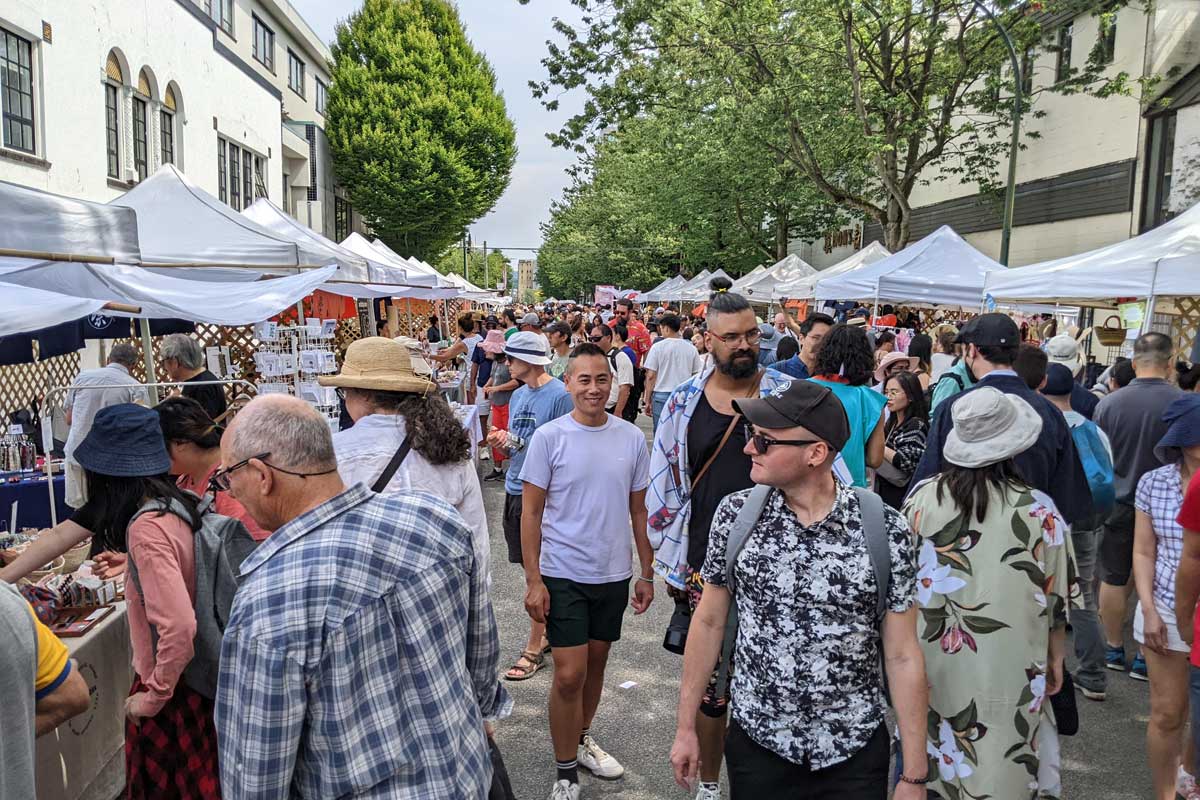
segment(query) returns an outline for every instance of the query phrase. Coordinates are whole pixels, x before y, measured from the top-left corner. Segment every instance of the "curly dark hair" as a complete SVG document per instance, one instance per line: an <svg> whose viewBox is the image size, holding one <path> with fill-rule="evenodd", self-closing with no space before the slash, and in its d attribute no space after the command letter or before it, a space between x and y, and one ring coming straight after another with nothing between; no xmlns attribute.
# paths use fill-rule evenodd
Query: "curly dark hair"
<svg viewBox="0 0 1200 800"><path fill-rule="evenodd" d="M841 375L853 386L864 385L872 380L875 367L875 360L869 340L862 327L837 324L827 333L817 353L814 372L814 376L829 375Z"/></svg>
<svg viewBox="0 0 1200 800"><path fill-rule="evenodd" d="M406 428L413 448L433 465L453 464L470 458L470 440L465 429L451 410L445 398L438 394L424 395L402 392L377 391L356 389L365 394L370 405L382 411L400 414L405 418Z"/></svg>

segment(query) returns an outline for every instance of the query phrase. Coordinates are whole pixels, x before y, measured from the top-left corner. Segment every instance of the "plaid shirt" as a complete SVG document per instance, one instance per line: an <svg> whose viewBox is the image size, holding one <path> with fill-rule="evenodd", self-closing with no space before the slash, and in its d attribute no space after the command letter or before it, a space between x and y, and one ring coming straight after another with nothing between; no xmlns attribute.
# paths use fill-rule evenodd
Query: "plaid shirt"
<svg viewBox="0 0 1200 800"><path fill-rule="evenodd" d="M1151 517L1156 541L1155 573L1153 584L1153 594L1157 608L1174 613L1175 601L1175 576L1181 560L1183 529L1177 520L1181 508L1186 487L1182 482L1178 464L1171 464L1146 472L1139 481L1135 495L1135 508Z"/></svg>
<svg viewBox="0 0 1200 800"><path fill-rule="evenodd" d="M225 798L485 798L492 774L482 719L508 714L512 702L498 682L498 636L483 573L473 554L471 532L449 504L420 491L377 496L361 483L276 530L242 565L242 579L223 642L216 707L222 789Z"/></svg>

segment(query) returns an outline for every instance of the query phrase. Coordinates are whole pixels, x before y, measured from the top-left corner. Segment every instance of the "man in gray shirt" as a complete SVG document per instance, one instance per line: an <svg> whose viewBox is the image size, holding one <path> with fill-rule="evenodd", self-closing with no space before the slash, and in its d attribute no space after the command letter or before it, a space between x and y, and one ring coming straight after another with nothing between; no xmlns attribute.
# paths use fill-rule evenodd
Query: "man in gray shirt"
<svg viewBox="0 0 1200 800"><path fill-rule="evenodd" d="M1132 361L1136 378L1125 387L1102 399L1095 411L1094 420L1109 438L1112 446L1116 507L1104 525L1099 554L1099 608L1107 644L1106 665L1111 669L1124 671L1123 627L1126 604L1132 585L1130 581L1134 533L1134 496L1143 473L1162 466L1153 450L1168 428L1161 418L1168 405L1181 394L1181 390L1167 380L1173 368L1173 342L1163 333L1149 332L1136 339ZM1145 665L1140 655L1134 661L1131 676L1146 681Z"/></svg>

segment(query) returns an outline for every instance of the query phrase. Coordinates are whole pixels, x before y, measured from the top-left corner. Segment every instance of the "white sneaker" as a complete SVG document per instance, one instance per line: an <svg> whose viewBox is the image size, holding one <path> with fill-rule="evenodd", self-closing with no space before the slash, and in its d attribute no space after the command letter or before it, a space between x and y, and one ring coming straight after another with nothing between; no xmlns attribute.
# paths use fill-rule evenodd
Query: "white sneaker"
<svg viewBox="0 0 1200 800"><path fill-rule="evenodd" d="M586 769L599 778L610 780L620 778L624 772L623 766L612 756L601 748L595 741L590 734L584 736L583 744L578 746L577 755L578 765Z"/></svg>
<svg viewBox="0 0 1200 800"><path fill-rule="evenodd" d="M564 779L556 782L552 790L549 800L577 800L580 796L580 788L579 784L573 784Z"/></svg>
<svg viewBox="0 0 1200 800"><path fill-rule="evenodd" d="M701 786L694 800L722 800L722 796L719 788L715 789L711 789L701 785Z"/></svg>
<svg viewBox="0 0 1200 800"><path fill-rule="evenodd" d="M481 448L479 455L480 459L485 461L490 460L490 450L487 448Z"/></svg>

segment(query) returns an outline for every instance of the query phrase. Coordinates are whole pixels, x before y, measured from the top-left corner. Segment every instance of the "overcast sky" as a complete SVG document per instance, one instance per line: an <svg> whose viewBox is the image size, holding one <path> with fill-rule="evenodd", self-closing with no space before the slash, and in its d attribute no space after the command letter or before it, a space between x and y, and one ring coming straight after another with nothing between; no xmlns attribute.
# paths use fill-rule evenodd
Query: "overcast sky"
<svg viewBox="0 0 1200 800"><path fill-rule="evenodd" d="M568 179L563 170L576 160L571 152L551 146L544 134L558 130L564 121L583 104L581 92L562 99L559 111L548 112L532 96L526 82L543 79L546 71L540 62L546 51L545 40L554 37L550 22L555 15L577 22L579 11L566 0L535 0L524 6L514 0L456 0L468 37L476 48L483 52L493 67L510 116L516 124L518 154L510 185L491 213L470 227L475 244L487 240L489 246L530 247L541 244L540 222L547 221L550 202L559 196ZM323 40L332 41L336 24L359 7L362 0L290 0ZM531 256L527 251L509 250L506 255L515 258Z"/></svg>

